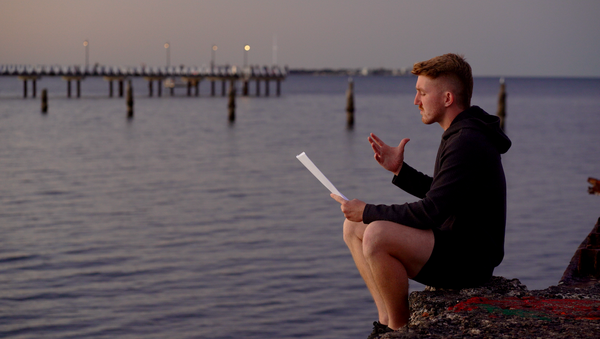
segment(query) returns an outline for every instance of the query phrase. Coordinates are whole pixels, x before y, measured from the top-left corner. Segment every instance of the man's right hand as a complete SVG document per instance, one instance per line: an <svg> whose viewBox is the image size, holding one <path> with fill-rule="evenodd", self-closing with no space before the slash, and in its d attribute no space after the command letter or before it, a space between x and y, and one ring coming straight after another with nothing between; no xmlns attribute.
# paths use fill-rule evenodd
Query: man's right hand
<svg viewBox="0 0 600 339"><path fill-rule="evenodd" d="M374 155L375 160L383 167L387 170L397 175L398 175L401 169L404 159L404 149L406 144L410 139L406 138L401 140L401 141L397 147L392 147L386 144L380 139L375 135L371 133L368 139L369 143L370 143L375 154Z"/></svg>

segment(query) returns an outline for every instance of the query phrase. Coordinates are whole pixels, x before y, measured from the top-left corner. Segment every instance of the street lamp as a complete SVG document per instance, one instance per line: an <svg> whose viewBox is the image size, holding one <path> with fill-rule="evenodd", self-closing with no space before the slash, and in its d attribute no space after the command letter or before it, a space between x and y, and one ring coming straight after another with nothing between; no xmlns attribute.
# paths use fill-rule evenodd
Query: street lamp
<svg viewBox="0 0 600 339"><path fill-rule="evenodd" d="M212 47L211 56L211 73L214 72L215 58L216 52L218 48L217 45L213 45Z"/></svg>
<svg viewBox="0 0 600 339"><path fill-rule="evenodd" d="M87 39L85 41L84 39L83 45L85 48L85 66L86 70L87 70L89 63L89 43Z"/></svg>
<svg viewBox="0 0 600 339"><path fill-rule="evenodd" d="M166 50L167 68L170 67L170 47L169 42L167 42L164 45L164 47Z"/></svg>
<svg viewBox="0 0 600 339"><path fill-rule="evenodd" d="M250 47L249 45L245 45L244 48L244 67L248 66L247 65L247 56L249 49L250 51Z"/></svg>

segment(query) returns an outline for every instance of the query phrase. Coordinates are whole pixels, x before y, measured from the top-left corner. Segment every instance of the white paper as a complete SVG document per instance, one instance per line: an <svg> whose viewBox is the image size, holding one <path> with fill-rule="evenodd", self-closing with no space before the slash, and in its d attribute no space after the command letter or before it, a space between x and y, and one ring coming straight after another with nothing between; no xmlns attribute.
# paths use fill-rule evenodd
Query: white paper
<svg viewBox="0 0 600 339"><path fill-rule="evenodd" d="M314 164L303 151L302 153L296 156L299 161L323 184L331 193L341 196L344 200L350 200L340 193L337 189L327 178Z"/></svg>

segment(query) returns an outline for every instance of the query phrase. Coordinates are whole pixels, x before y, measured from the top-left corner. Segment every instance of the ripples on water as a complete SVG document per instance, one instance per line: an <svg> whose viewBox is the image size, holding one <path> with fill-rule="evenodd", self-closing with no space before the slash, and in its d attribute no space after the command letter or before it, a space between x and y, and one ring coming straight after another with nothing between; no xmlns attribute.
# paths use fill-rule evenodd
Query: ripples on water
<svg viewBox="0 0 600 339"><path fill-rule="evenodd" d="M146 83L136 79L135 119L126 120L124 99L107 99L108 86L102 80L86 79L82 85L83 99L65 99L65 82L45 78L38 83L38 92L46 86L50 92L49 115L41 116L38 99L20 99L21 84L14 79L0 79L0 332L0 336L15 338L166 338L222 338L359 337L365 335L377 314L341 238L342 217L338 205L294 157L304 150L346 196L376 203L393 203L415 200L390 184L391 177L372 160L372 152L365 138L372 131L391 144L409 136L406 161L430 174L442 130L437 126L424 126L413 104L414 78L356 77L356 125L353 131L345 129L345 77L290 77L282 84L283 97L238 98L236 123L227 124L226 98L209 98L205 82L201 98L146 97ZM509 188L507 254L496 274L519 278L532 289L556 284L573 253L599 217L600 197L587 195L586 177L600 175L600 133L600 79L508 79L508 132L514 146L504 158ZM495 113L498 79L476 79L473 103Z"/></svg>

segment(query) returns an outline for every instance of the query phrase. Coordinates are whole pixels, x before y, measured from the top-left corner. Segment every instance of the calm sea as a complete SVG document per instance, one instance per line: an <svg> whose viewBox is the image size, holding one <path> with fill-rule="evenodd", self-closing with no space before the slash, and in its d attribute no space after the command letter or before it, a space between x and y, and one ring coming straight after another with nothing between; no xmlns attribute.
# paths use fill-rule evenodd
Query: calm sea
<svg viewBox="0 0 600 339"><path fill-rule="evenodd" d="M146 82L135 79L135 119L127 121L125 98L108 98L108 83L100 79L86 79L82 84L82 98L66 99L66 82L45 77L37 83L38 98L22 99L22 83L14 78L0 78L0 338L359 338L367 335L376 312L343 242L341 232L343 215L324 187L294 157L304 151L346 196L374 203L399 203L416 200L391 185L391 176L374 161L367 137L371 131L392 145L408 136L406 162L431 175L442 130L438 125L424 126L413 103L415 78L355 77L356 128L345 128L346 77L290 76L282 85L282 97L274 97L275 85L271 84L271 97L237 98L237 121L227 123L227 98L209 96L209 83L202 83L200 98L186 96L182 88L175 95L149 98ZM519 279L531 289L542 289L557 283L576 249L600 216L600 197L587 194L587 177L600 177L600 79L554 79L508 78L507 132L514 144L503 159L508 182L508 217L505 259L495 274ZM493 114L496 110L499 78L476 78L473 102ZM40 89L49 88L49 115L40 114Z"/></svg>

